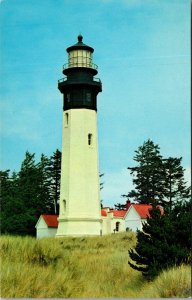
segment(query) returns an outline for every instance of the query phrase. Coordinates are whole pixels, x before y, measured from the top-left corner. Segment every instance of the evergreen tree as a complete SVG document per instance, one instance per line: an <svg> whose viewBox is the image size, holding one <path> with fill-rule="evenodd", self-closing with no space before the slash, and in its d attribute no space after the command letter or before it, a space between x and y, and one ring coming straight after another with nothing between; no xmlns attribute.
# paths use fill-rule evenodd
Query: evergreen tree
<svg viewBox="0 0 192 300"><path fill-rule="evenodd" d="M171 221L173 222L175 231L175 242L180 249L182 249L183 255L183 257L186 257L185 262L190 263L191 258L192 251L191 253L192 241L192 217L191 219L192 211L192 202L190 201L178 201L170 213L169 213L171 217ZM188 255L190 252L190 256Z"/></svg>
<svg viewBox="0 0 192 300"><path fill-rule="evenodd" d="M43 154L41 156L40 162L37 164L39 181L39 189L37 197L38 197L38 202L40 202L43 206L41 213L50 213L50 214L54 213L54 204L50 195L50 190L49 181L50 183L49 173L48 169L49 169L50 160Z"/></svg>
<svg viewBox="0 0 192 300"><path fill-rule="evenodd" d="M181 165L182 158L176 158L170 157L166 159L161 156L159 146L154 144L150 139L141 146L137 149L134 159L137 163L137 166L133 167L128 167L133 178L133 183L135 186L135 190L130 191L127 195L121 195L124 197L132 198L136 201L140 203L147 204L161 204L164 208L168 206L171 211L173 205L178 201L182 201L188 199L190 196L190 187L187 187L186 183L184 179L184 169Z"/></svg>
<svg viewBox="0 0 192 300"><path fill-rule="evenodd" d="M190 188L186 186L186 182L184 180L184 169L181 165L182 157L178 158L174 158L170 157L166 159L164 159L164 168L165 172L164 185L165 185L164 198L162 202L164 205L168 204L170 211L172 208L174 203L178 200L184 200L189 198L190 196Z"/></svg>
<svg viewBox="0 0 192 300"><path fill-rule="evenodd" d="M19 186L19 196L24 202L27 209L31 209L33 212L35 216L40 217L39 216L42 212L43 209L44 211L44 205L45 204L40 201L42 200L40 196L41 190L41 176L40 171L36 163L35 162L35 154L30 154L27 150L24 160L21 165L21 169L19 173L19 178L18 182Z"/></svg>
<svg viewBox="0 0 192 300"><path fill-rule="evenodd" d="M35 199L34 195L38 194L36 192L38 184L39 177L37 176L38 172L35 161L35 153L31 154L27 151L25 154L25 157L21 165L21 168L18 174L19 178L19 188L20 198L25 199L25 203L27 207L31 207L33 202L37 199Z"/></svg>
<svg viewBox="0 0 192 300"><path fill-rule="evenodd" d="M17 234L21 235L33 233L34 229L32 228L33 224L27 210L25 204L23 200L20 196L19 179L18 174L14 172L10 178L8 171L1 171L1 194L2 198L1 203L1 233Z"/></svg>
<svg viewBox="0 0 192 300"><path fill-rule="evenodd" d="M148 140L134 152L136 153L134 159L138 164L134 167L127 167L130 171L131 175L133 175L133 183L135 186L135 190L133 190L126 195L122 195L125 197L132 198L140 203L146 204L150 204L159 203L162 201L164 192L164 187L163 183L164 173L162 156L160 154L160 150L159 146L154 144L152 140Z"/></svg>
<svg viewBox="0 0 192 300"><path fill-rule="evenodd" d="M47 169L48 173L49 189L50 198L53 204L54 208L54 213L57 214L58 214L59 210L59 205L60 187L61 169L61 152L57 149L50 158L48 167Z"/></svg>
<svg viewBox="0 0 192 300"><path fill-rule="evenodd" d="M43 153L39 163L35 163L35 153L32 154L27 151L24 159L21 165L21 170L17 173L13 173L11 178L8 170L0 172L1 178L1 229L3 233L7 232L7 233L24 235L25 234L35 235L35 225L40 215L49 213L54 214L58 214L60 190L61 164L61 152L57 149L49 159ZM99 176L102 177L104 173ZM102 188L103 183L101 185Z"/></svg>
<svg viewBox="0 0 192 300"><path fill-rule="evenodd" d="M54 212L54 208L51 191L52 193L51 186L54 178L50 176L50 163L47 157L42 154L40 162L37 165L35 162L35 154L31 154L28 152L26 152L26 156L21 166L21 169L19 173L19 177L20 197L25 201L26 207L32 210L37 220L41 214L52 213Z"/></svg>
<svg viewBox="0 0 192 300"><path fill-rule="evenodd" d="M48 173L49 160L43 155L41 156L41 160L37 165L35 161L35 154L31 154L27 151L21 166L19 173L13 173L12 178L9 177L9 171L1 171L2 191L2 199L1 203L2 207L1 212L1 224L2 232L7 233L24 235L28 234L31 235L35 235L35 225L38 219L41 214L52 213L54 212L53 202L49 193L49 171Z"/></svg>
<svg viewBox="0 0 192 300"><path fill-rule="evenodd" d="M189 259L191 243L191 229L190 231L191 218L190 203L185 203L176 206L174 210L170 214L167 212L162 216L158 207L153 207L150 212L150 216L147 221L143 226L143 231L137 231L137 243L135 249L130 249L129 254L131 260L128 261L129 265L134 269L141 271L143 275L151 279L160 273L159 272L170 267L184 263L188 263Z"/></svg>
<svg viewBox="0 0 192 300"><path fill-rule="evenodd" d="M45 204L46 198L41 197L41 188L42 190L41 183L42 185L40 170L37 165L35 161L35 153L32 154L27 151L25 154L25 157L21 165L21 168L18 174L18 184L16 192L17 194L17 198L21 201L23 205L21 205L20 209L20 214L17 214L14 216L16 221L20 222L23 228L23 234L35 235L35 225L40 215L45 212ZM21 232L18 233L21 234Z"/></svg>
<svg viewBox="0 0 192 300"><path fill-rule="evenodd" d="M126 209L126 205L124 204L118 203L114 205L115 207L115 209L120 210L125 210Z"/></svg>
<svg viewBox="0 0 192 300"><path fill-rule="evenodd" d="M0 199L1 205L1 231L3 232L5 231L5 227L6 215L10 214L12 211L13 210L9 210L9 206L8 205L10 201L9 199L11 198L12 194L12 182L9 174L10 170L6 170L4 171L0 171L1 187Z"/></svg>
<svg viewBox="0 0 192 300"><path fill-rule="evenodd" d="M5 201L6 196L10 193L11 189L11 181L9 175L10 170L6 170L4 171L0 171L1 185L1 191L0 195L1 199L1 204L4 209L4 203L6 200Z"/></svg>

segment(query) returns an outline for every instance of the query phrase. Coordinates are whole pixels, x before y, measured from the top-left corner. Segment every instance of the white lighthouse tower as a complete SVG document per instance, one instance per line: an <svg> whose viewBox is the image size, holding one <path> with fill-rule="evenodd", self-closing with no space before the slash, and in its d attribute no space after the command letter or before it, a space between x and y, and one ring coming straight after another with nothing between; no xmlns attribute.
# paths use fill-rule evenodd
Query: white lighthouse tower
<svg viewBox="0 0 192 300"><path fill-rule="evenodd" d="M101 219L100 196L99 173L98 150L97 123L97 94L102 91L101 80L93 77L97 74L97 67L92 61L93 48L82 43L83 37L79 34L77 43L67 49L68 55L68 63L63 66L63 74L67 76L59 81L58 88L64 97L63 116L62 158L61 177L60 200L60 209L58 221L58 228L56 236L68 236L101 235Z"/></svg>

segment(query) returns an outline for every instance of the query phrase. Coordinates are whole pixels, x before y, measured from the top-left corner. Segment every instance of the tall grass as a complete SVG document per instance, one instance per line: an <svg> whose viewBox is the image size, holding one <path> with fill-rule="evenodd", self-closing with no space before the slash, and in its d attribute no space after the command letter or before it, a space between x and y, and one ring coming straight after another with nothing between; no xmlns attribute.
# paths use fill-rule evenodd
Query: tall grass
<svg viewBox="0 0 192 300"><path fill-rule="evenodd" d="M153 283L144 287L140 294L145 294L145 297L148 298L187 298L191 296L191 267L188 265L180 265L182 266L172 268L167 271L164 271L155 279Z"/></svg>
<svg viewBox="0 0 192 300"><path fill-rule="evenodd" d="M24 237L26 238L19 237L1 236L1 246L0 251L2 259L9 257L9 260L17 262L37 263L43 265L53 264L63 257L62 249L54 243L50 243L49 239L37 240L33 239L35 238L29 237Z"/></svg>
<svg viewBox="0 0 192 300"><path fill-rule="evenodd" d="M150 297L175 297L182 295L182 287L180 291L173 288L168 291L166 287L171 286L165 283L169 280L177 286L179 281L182 285L186 295L189 296L190 292L188 288L188 283L190 283L190 275L188 271L188 267L182 266L179 272L183 279L177 275L177 269L162 273L153 283L147 283L139 272L132 269L128 264L128 250L134 246L136 242L136 237L134 233L130 232L126 232L102 237L64 238L47 238L39 240L28 237L21 237L1 236L2 277L1 280L2 285L1 292L1 297L5 298L97 298L112 297L125 298Z"/></svg>

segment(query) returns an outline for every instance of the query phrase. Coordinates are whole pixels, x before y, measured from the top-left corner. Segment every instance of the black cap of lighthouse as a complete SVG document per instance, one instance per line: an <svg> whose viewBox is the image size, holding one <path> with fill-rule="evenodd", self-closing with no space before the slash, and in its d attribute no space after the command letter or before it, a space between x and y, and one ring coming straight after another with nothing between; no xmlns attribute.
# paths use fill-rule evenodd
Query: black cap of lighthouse
<svg viewBox="0 0 192 300"><path fill-rule="evenodd" d="M97 110L97 94L102 91L102 85L100 79L93 77L98 73L97 69L98 69L97 65L93 63L92 55L94 51L93 48L83 43L83 36L79 34L77 43L67 48L66 50L68 53L68 62L63 67L63 74L67 76L63 78L58 81L58 87L60 91L64 96L64 103L63 110L74 109L86 108L88 109Z"/></svg>
<svg viewBox="0 0 192 300"><path fill-rule="evenodd" d="M82 42L83 41L83 37L81 34L77 37L78 41L75 45L74 45L67 48L67 51L68 53L73 50L82 49L90 51L92 54L94 51L95 50L91 47L87 45Z"/></svg>

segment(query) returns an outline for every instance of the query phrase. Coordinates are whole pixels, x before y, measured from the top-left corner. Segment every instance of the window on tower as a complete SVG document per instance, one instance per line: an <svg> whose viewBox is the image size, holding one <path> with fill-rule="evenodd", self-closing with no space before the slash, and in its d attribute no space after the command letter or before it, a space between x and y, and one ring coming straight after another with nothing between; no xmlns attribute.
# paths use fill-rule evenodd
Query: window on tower
<svg viewBox="0 0 192 300"><path fill-rule="evenodd" d="M63 210L65 213L66 209L66 200L63 200Z"/></svg>
<svg viewBox="0 0 192 300"><path fill-rule="evenodd" d="M86 98L87 102L91 102L91 93L87 92L89 93L86 93Z"/></svg>
<svg viewBox="0 0 192 300"><path fill-rule="evenodd" d="M65 113L65 126L67 127L68 126L69 118L69 114L67 113Z"/></svg>
<svg viewBox="0 0 192 300"><path fill-rule="evenodd" d="M92 134L88 134L88 144L89 146L92 145Z"/></svg>
<svg viewBox="0 0 192 300"><path fill-rule="evenodd" d="M67 93L67 101L69 104L70 100L70 93Z"/></svg>

